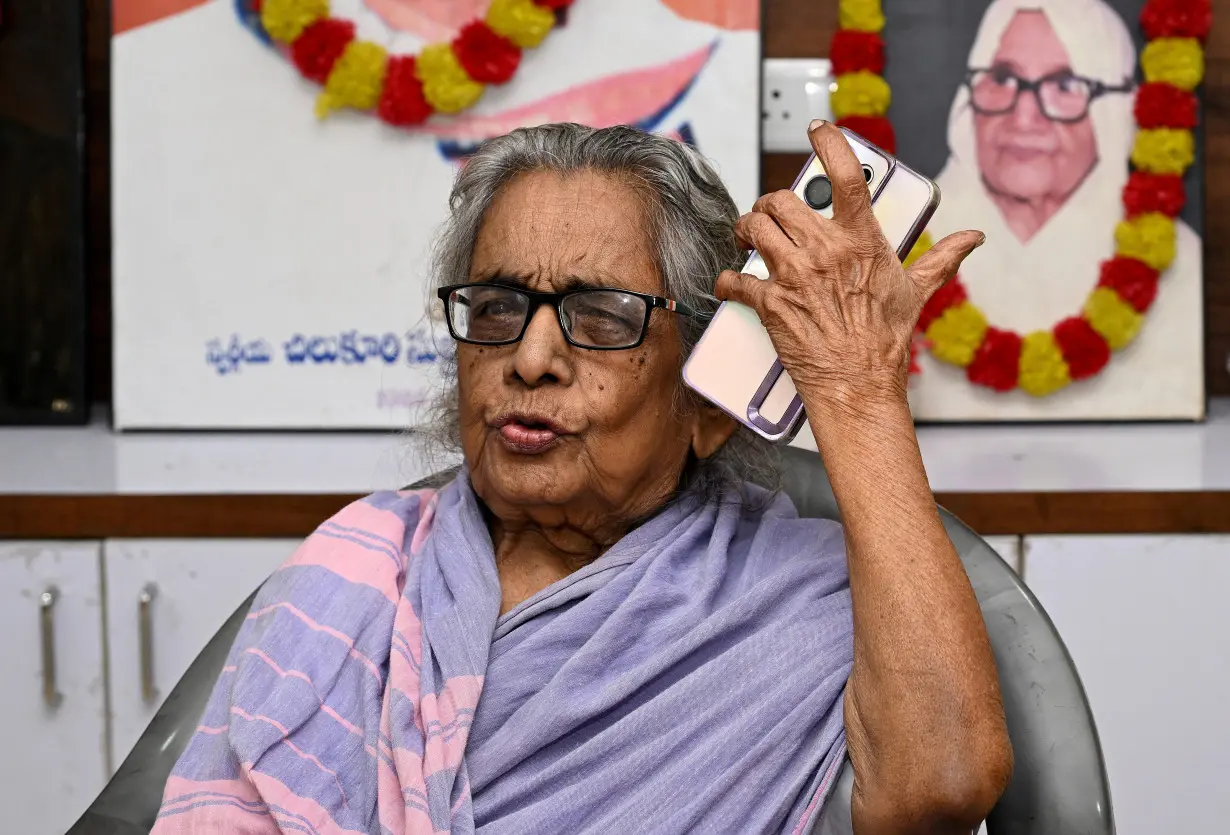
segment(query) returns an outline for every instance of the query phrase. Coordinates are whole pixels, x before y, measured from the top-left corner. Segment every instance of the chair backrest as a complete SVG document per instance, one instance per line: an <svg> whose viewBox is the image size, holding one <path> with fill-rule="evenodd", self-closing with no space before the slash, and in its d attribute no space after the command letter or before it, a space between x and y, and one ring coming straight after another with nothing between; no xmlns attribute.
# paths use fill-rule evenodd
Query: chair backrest
<svg viewBox="0 0 1230 835"><path fill-rule="evenodd" d="M145 835L153 828L161 803L163 789L173 767L195 731L233 643L256 595L255 589L213 636L164 701L142 735L97 799L66 835Z"/></svg>
<svg viewBox="0 0 1230 835"><path fill-rule="evenodd" d="M1109 787L1094 720L1077 671L1059 635L1040 604L1015 573L983 539L941 507L943 524L962 560L981 607L997 665L1015 761L1014 773L1009 787L987 820L988 835L1114 835L1114 826ZM787 449L786 488L801 516L840 519L838 508L819 455L805 450ZM850 803L853 775L848 762L814 831L815 835L850 835Z"/></svg>
<svg viewBox="0 0 1230 835"><path fill-rule="evenodd" d="M987 821L988 835L1113 835L1114 827L1107 779L1094 721L1076 670L1052 623L1028 589L986 542L941 507L944 525L964 564L982 608L998 668L1016 767L1009 787ZM108 785L67 835L132 835L149 832L155 822L165 781L196 727L216 679L254 597L255 591L218 631L178 683ZM785 488L803 517L841 518L820 457L813 452L785 449ZM812 835L851 835L850 808L853 774L847 762L819 819L812 828ZM418 482L415 487L440 486L453 474L441 473Z"/></svg>

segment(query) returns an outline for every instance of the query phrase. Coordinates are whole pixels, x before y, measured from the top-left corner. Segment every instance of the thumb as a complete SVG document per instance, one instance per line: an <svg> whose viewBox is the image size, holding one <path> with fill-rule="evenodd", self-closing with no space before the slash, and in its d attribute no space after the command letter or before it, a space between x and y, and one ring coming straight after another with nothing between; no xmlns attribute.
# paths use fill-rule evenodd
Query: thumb
<svg viewBox="0 0 1230 835"><path fill-rule="evenodd" d="M719 300L737 302L745 305L760 313L770 282L749 274L742 274L733 270L725 270L718 277L714 291L716 296Z"/></svg>
<svg viewBox="0 0 1230 835"><path fill-rule="evenodd" d="M907 271L907 275L915 286L924 302L957 273L962 263L971 252L985 242L985 234L975 231L963 231L945 237L915 261Z"/></svg>

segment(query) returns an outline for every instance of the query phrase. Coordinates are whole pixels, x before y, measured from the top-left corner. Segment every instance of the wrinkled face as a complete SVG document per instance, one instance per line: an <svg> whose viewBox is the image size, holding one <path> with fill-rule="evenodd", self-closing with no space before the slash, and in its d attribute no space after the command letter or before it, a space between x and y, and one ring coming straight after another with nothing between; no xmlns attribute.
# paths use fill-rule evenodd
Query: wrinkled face
<svg viewBox="0 0 1230 835"><path fill-rule="evenodd" d="M1097 162L1097 148L1093 125L1087 114L1079 122L1067 123L1049 119L1032 93L1021 91L1014 109L1001 115L974 115L974 122L979 166L986 182L994 192L1026 201L1062 200L1072 193ZM991 67L1027 81L1035 81L1070 69L1070 59L1043 12L1037 11L1019 11L1004 33Z"/></svg>
<svg viewBox="0 0 1230 835"><path fill-rule="evenodd" d="M677 486L690 449L702 457L712 454L734 427L703 417L708 410L690 408L680 391L681 348L674 313L653 309L644 342L633 349L602 351L573 347L565 339L556 312L549 304L534 311L522 340L507 346L457 345L461 441L475 490L497 517L507 523L519 519L621 535L620 525L656 509ZM566 176L547 171L523 175L507 185L488 209L475 246L469 281L496 282L552 293L580 287L622 288L657 295L665 293L651 246L642 200L631 186L602 174L587 172Z"/></svg>

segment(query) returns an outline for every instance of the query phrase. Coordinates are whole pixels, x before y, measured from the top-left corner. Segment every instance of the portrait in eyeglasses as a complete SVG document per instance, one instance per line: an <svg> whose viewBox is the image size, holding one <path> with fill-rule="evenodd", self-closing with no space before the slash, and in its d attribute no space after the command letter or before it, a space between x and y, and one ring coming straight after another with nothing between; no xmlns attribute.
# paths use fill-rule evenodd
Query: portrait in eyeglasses
<svg viewBox="0 0 1230 835"><path fill-rule="evenodd" d="M1116 227L1126 217L1123 199L1137 128L1134 106L1141 83L1142 0L885 0L886 78L894 94L890 114L898 140L898 156L938 181L942 203L928 230L933 240L962 228L985 229L988 241L961 267L960 288L980 314L997 350L1009 354L1049 342L1064 352L1066 379L1050 384L1023 379L1029 359L999 359L998 376L967 355L924 339L911 397L916 416L923 420L1198 419L1204 415L1201 230L1203 205L1200 131L1196 133L1195 163L1185 172L1186 204L1174 224L1174 258L1158 277L1152 303L1138 303L1139 328L1128 343L1113 348L1094 374L1067 356L1087 325L1086 305L1104 277L1103 264L1117 254ZM978 346L986 353L993 345L984 337Z"/></svg>

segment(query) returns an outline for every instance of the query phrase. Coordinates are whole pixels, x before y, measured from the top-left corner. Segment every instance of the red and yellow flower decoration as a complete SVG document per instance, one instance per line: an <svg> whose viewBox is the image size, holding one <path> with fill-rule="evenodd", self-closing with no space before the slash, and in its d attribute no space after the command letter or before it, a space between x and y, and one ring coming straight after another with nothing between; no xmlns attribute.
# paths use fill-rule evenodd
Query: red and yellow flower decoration
<svg viewBox="0 0 1230 835"><path fill-rule="evenodd" d="M455 114L476 104L488 84L502 84L513 78L523 50L538 46L557 23L557 14L571 4L572 0L492 0L484 18L466 24L450 42L429 44L417 55L391 55L382 45L357 39L353 21L332 17L328 0L259 0L259 20L267 36L287 49L292 61L304 77L323 86L314 107L319 118L343 107L373 112L390 125L405 127L421 124L434 113Z"/></svg>
<svg viewBox="0 0 1230 835"><path fill-rule="evenodd" d="M1135 338L1157 293L1159 278L1175 258L1175 220L1186 200L1183 176L1194 160L1193 129L1197 124L1198 104L1195 92L1204 76L1204 44L1212 24L1211 0L1148 0L1140 20L1148 42L1140 57L1144 82L1138 89L1134 107L1137 131L1131 156L1132 172L1122 194L1125 216L1114 231L1116 255L1102 264L1097 282L1081 311L1048 329L1022 335L994 327L969 299L959 276L940 289L924 308L918 326L933 357L964 368L970 382L1003 392L1018 388L1034 396L1047 396L1075 381L1093 377L1108 364L1112 352L1124 348ZM830 102L838 122L894 154L896 137L886 116L892 95L883 77L884 47L880 34L885 23L879 0L840 0L840 28L833 40L830 57L837 83ZM909 264L933 245L925 232L905 262Z"/></svg>

